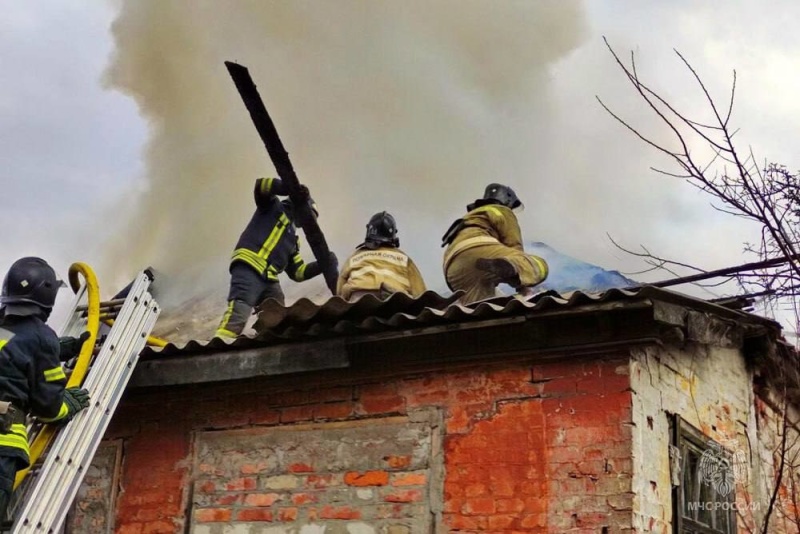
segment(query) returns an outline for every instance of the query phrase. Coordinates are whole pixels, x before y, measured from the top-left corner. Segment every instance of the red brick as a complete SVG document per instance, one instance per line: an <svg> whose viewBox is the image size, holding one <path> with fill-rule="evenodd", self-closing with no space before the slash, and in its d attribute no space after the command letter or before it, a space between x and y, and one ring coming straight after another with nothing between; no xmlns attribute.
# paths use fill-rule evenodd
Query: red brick
<svg viewBox="0 0 800 534"><path fill-rule="evenodd" d="M194 517L196 521L201 523L210 522L229 522L231 519L232 513L230 509L224 508L203 508L194 510Z"/></svg>
<svg viewBox="0 0 800 534"><path fill-rule="evenodd" d="M378 396L362 396L360 400L361 412L369 414L396 413L405 413L406 409L406 401L404 397L397 395L380 395Z"/></svg>
<svg viewBox="0 0 800 534"><path fill-rule="evenodd" d="M274 514L270 509L257 508L240 509L236 515L236 521L257 522L270 522L274 520Z"/></svg>
<svg viewBox="0 0 800 534"><path fill-rule="evenodd" d="M354 411L354 406L352 402L340 402L338 403L328 403L314 406L313 411L313 420L334 420L350 418Z"/></svg>
<svg viewBox="0 0 800 534"><path fill-rule="evenodd" d="M402 503L406 503L417 502L422 500L422 492L418 490L408 490L404 491L400 491L388 494L384 496L384 502Z"/></svg>
<svg viewBox="0 0 800 534"><path fill-rule="evenodd" d="M463 499L450 497L446 496L444 502L443 511L445 514L456 513L460 513L464 503Z"/></svg>
<svg viewBox="0 0 800 534"><path fill-rule="evenodd" d="M311 503L316 503L318 499L316 495L308 493L294 493L291 499L293 504L300 505Z"/></svg>
<svg viewBox="0 0 800 534"><path fill-rule="evenodd" d="M522 366L518 367L506 369L492 370L487 372L487 378L490 383L507 382L517 383L525 385L530 383L532 376L532 370L526 366Z"/></svg>
<svg viewBox="0 0 800 534"><path fill-rule="evenodd" d="M564 362L553 362L534 365L532 369L533 381L539 381L564 377L579 377L583 375L583 364L578 361L566 361Z"/></svg>
<svg viewBox="0 0 800 534"><path fill-rule="evenodd" d="M282 423L291 423L301 421L307 421L313 418L313 406L298 406L283 409L281 414L280 421Z"/></svg>
<svg viewBox="0 0 800 534"><path fill-rule="evenodd" d="M293 507L289 507L287 508L283 508L278 511L278 520L286 522L292 522L296 520L298 515L298 509Z"/></svg>
<svg viewBox="0 0 800 534"><path fill-rule="evenodd" d="M522 512L525 508L525 503L522 499L518 498L512 498L510 499L498 499L496 502L496 509L498 513L517 513Z"/></svg>
<svg viewBox="0 0 800 534"><path fill-rule="evenodd" d="M314 467L308 464L302 463L295 463L288 466L288 472L293 473L309 473L315 471Z"/></svg>
<svg viewBox="0 0 800 534"><path fill-rule="evenodd" d="M328 505L323 507L319 514L320 519L343 519L347 520L354 519L360 519L361 515L360 511L349 507L337 507Z"/></svg>
<svg viewBox="0 0 800 534"><path fill-rule="evenodd" d="M496 497L510 497L516 495L516 489L519 483L524 481L524 474L516 469L498 467L491 470L490 475L490 486L492 495Z"/></svg>
<svg viewBox="0 0 800 534"><path fill-rule="evenodd" d="M445 522L449 524L450 530L457 531L474 532L478 532L480 527L479 521L476 518L456 515L454 516L445 516Z"/></svg>
<svg viewBox="0 0 800 534"><path fill-rule="evenodd" d="M520 527L527 529L539 527L547 527L547 515L544 513L540 513L538 514L532 514L526 515L521 518L519 523Z"/></svg>
<svg viewBox="0 0 800 534"><path fill-rule="evenodd" d="M244 475L248 475L257 474L268 470L270 465L266 462L260 462L254 464L252 463L242 464L240 468L240 473Z"/></svg>
<svg viewBox="0 0 800 534"><path fill-rule="evenodd" d="M255 425L273 425L280 422L281 412L273 409L268 409L264 410L258 410L251 414L249 418L249 423Z"/></svg>
<svg viewBox="0 0 800 534"><path fill-rule="evenodd" d="M136 521L140 521L145 524L148 521L154 521L162 518L161 511L160 509L146 508L141 508L132 516Z"/></svg>
<svg viewBox="0 0 800 534"><path fill-rule="evenodd" d="M467 499L466 503L463 508L464 515L490 515L496 513L496 507L495 500L491 498L473 498L471 499Z"/></svg>
<svg viewBox="0 0 800 534"><path fill-rule="evenodd" d="M513 515L496 515L488 518L488 524L490 529L495 530L502 530L509 529L513 525L517 518Z"/></svg>
<svg viewBox="0 0 800 534"><path fill-rule="evenodd" d="M307 404L310 402L309 397L309 391L305 390L295 390L293 391L286 391L273 394L266 400L265 404L284 407L289 406L293 406Z"/></svg>
<svg viewBox="0 0 800 534"><path fill-rule="evenodd" d="M263 507L268 507L273 505L273 504L281 499L281 495L274 493L252 493L245 496L244 501L244 506Z"/></svg>
<svg viewBox="0 0 800 534"><path fill-rule="evenodd" d="M451 434L465 433L469 428L471 421L471 417L464 406L452 406L448 408L448 415L446 423L446 428L447 434L453 435Z"/></svg>
<svg viewBox="0 0 800 534"><path fill-rule="evenodd" d="M578 393L579 389L578 384L579 382L577 378L573 377L567 377L563 378L555 378L537 384L538 390L541 395L549 397L554 397L574 395Z"/></svg>
<svg viewBox="0 0 800 534"><path fill-rule="evenodd" d="M395 469L405 469L410 465L411 461L411 456L407 455L399 456L395 455L391 455L384 458L390 468Z"/></svg>
<svg viewBox="0 0 800 534"><path fill-rule="evenodd" d="M427 380L415 380L404 389L407 393L406 398L409 406L446 405L455 392L450 389L445 381L441 380L431 383L426 386L419 385Z"/></svg>
<svg viewBox="0 0 800 534"><path fill-rule="evenodd" d="M471 498L484 496L488 494L488 491L486 485L482 483L476 483L474 484L470 484L465 487L464 493L467 498Z"/></svg>
<svg viewBox="0 0 800 534"><path fill-rule="evenodd" d="M388 484L389 478L389 473L385 471L368 471L362 474L358 472L349 472L345 474L344 481L347 485L354 486L384 486Z"/></svg>
<svg viewBox="0 0 800 534"><path fill-rule="evenodd" d="M425 485L427 481L427 478L425 474L418 473L416 474L407 474L394 476L391 483L392 486L404 486Z"/></svg>
<svg viewBox="0 0 800 534"><path fill-rule="evenodd" d="M533 513L546 513L548 508L548 498L539 496L537 497L528 497L524 499L524 511L530 514Z"/></svg>
<svg viewBox="0 0 800 534"><path fill-rule="evenodd" d="M173 522L161 520L147 523L144 524L142 530L142 534L173 534L179 530L177 526Z"/></svg>
<svg viewBox="0 0 800 534"><path fill-rule="evenodd" d="M143 526L141 523L128 523L119 526L116 530L117 534L142 534Z"/></svg>
<svg viewBox="0 0 800 534"><path fill-rule="evenodd" d="M213 503L218 506L229 506L238 503L241 499L242 495L238 494L226 494L220 495L212 499Z"/></svg>
<svg viewBox="0 0 800 534"><path fill-rule="evenodd" d="M308 475L306 478L306 486L312 488L316 489L320 489L328 487L337 484L335 480L333 475L329 474L324 475Z"/></svg>
<svg viewBox="0 0 800 534"><path fill-rule="evenodd" d="M256 489L257 485L257 480L252 477L244 477L240 478L230 479L225 485L226 491L238 491L251 490Z"/></svg>
<svg viewBox="0 0 800 534"><path fill-rule="evenodd" d="M626 391L630 386L630 376L623 374L618 374L613 372L602 377L595 377L580 379L577 383L577 391L581 393L613 393Z"/></svg>
<svg viewBox="0 0 800 534"><path fill-rule="evenodd" d="M311 392L312 401L316 403L324 403L340 401L349 401L353 400L353 388L348 386L341 386L337 387L327 388L315 390Z"/></svg>
<svg viewBox="0 0 800 534"><path fill-rule="evenodd" d="M199 485L198 489L198 493L212 493L216 491L216 484L212 481L206 481Z"/></svg>

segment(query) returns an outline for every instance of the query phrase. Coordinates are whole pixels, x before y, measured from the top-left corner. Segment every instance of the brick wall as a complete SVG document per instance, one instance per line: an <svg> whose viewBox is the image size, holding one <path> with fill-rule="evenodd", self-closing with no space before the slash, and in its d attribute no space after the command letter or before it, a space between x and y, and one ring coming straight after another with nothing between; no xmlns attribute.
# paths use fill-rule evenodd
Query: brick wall
<svg viewBox="0 0 800 534"><path fill-rule="evenodd" d="M119 480L119 472L122 453L122 443L118 440L111 440L101 444L93 459L91 464L87 471L72 508L66 521L68 532L72 534L109 534L113 532L114 524L114 503L116 499Z"/></svg>
<svg viewBox="0 0 800 534"><path fill-rule="evenodd" d="M436 520L429 503L441 500L441 474L435 471L441 467L441 450L435 448L438 417L436 413L415 413L413 418L393 417L344 422L290 425L285 427L259 427L239 430L202 432L196 435L194 451L191 531L200 534L211 534L224 531L217 524L232 523L250 528L257 524L274 523L314 526L329 533L336 532L343 527L349 532L370 530L400 534L414 532L430 532Z"/></svg>
<svg viewBox="0 0 800 534"><path fill-rule="evenodd" d="M401 533L433 530L439 532L573 532L612 533L630 531L632 514L631 403L628 356L608 355L596 360L537 364L522 362L493 367L434 370L403 378L372 377L337 371L297 377L188 388L131 392L116 415L106 437L124 439L121 491L116 508L117 533L128 534L191 532L207 534L300 532Z"/></svg>

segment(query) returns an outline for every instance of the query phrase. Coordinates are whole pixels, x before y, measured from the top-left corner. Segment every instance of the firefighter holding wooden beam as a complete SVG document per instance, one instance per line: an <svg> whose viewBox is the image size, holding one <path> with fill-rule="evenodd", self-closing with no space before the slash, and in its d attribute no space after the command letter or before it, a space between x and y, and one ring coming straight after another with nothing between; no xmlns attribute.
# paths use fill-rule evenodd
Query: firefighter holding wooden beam
<svg viewBox="0 0 800 534"><path fill-rule="evenodd" d="M277 197L288 195L288 190L280 178L260 178L255 182L254 195L256 210L241 235L231 258L230 271L231 278L227 307L214 337L234 338L241 334L253 310L270 297L283 305L284 296L277 276L284 271L293 281L302 282L322 274L322 268L318 262L305 263L299 252L299 240L294 222L310 216L316 217L318 213L306 187L301 185L301 197L305 198L304 206L298 206L289 198L281 200ZM336 269L337 261L336 256L331 251L329 261Z"/></svg>

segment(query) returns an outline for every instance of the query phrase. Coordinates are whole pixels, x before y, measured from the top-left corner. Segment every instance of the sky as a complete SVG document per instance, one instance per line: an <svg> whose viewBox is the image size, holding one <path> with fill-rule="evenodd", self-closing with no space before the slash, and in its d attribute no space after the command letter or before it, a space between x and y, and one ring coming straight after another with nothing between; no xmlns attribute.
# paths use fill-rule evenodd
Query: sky
<svg viewBox="0 0 800 534"><path fill-rule="evenodd" d="M666 165L664 159L616 123L598 104L596 95L631 122L667 143L671 140L627 84L604 45L604 36L624 58L634 51L641 76L689 114L706 118L705 103L672 49L687 56L717 98L726 98L734 68L738 76L734 121L740 143L763 158L797 168L794 134L800 128L800 37L791 25L800 15L800 4L790 1L728 2L722 11L711 2L547 1L336 2L176 1L147 0L81 3L57 1L6 3L0 23L0 177L4 202L0 215L0 270L25 254L45 257L63 277L72 261L85 261L96 268L104 294L110 295L150 264L166 275L171 302L228 284L227 263L238 236L252 211L252 180L275 173L222 64L230 59L248 66L301 178L310 188L321 211L319 223L342 261L363 238L366 222L373 213L387 209L397 217L401 246L419 265L429 287L442 288L440 236L491 181L511 184L527 206L520 218L524 239L544 242L562 252L609 269L631 272L644 268L639 261L616 249L608 235L631 249L643 244L659 255L712 269L753 260L742 255L743 243L756 238L759 228L713 210L707 197L681 181L657 175L649 167ZM669 277L663 272L638 277L646 281Z"/></svg>

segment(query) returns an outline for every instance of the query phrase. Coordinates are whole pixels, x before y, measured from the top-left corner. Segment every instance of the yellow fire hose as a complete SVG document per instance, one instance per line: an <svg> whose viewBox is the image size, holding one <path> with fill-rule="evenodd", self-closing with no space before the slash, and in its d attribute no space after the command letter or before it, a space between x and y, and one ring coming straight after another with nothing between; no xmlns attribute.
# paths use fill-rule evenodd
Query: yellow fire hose
<svg viewBox="0 0 800 534"><path fill-rule="evenodd" d="M151 346L158 347L165 347L169 342L165 340L154 336L148 336L146 339L146 344ZM100 320L104 324L110 327L115 323L114 319L104 318Z"/></svg>
<svg viewBox="0 0 800 534"><path fill-rule="evenodd" d="M69 280L73 291L77 293L81 286L79 276L85 280L87 288L87 301L88 317L87 330L91 336L83 344L75 366L65 387L77 387L81 386L90 365L99 330L100 303L99 288L96 277L92 269L86 263L78 262L71 265L69 269ZM46 449L56 434L57 425L45 424L38 433L30 447L30 466L34 464ZM18 487L28 473L31 468L27 468L17 472L14 489Z"/></svg>

